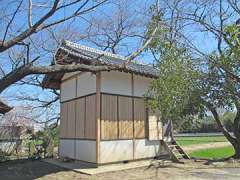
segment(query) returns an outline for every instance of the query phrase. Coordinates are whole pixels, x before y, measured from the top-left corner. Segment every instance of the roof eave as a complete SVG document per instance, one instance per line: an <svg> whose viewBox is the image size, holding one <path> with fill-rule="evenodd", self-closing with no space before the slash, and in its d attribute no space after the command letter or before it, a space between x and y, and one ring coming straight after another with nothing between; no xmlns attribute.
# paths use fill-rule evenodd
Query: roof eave
<svg viewBox="0 0 240 180"><path fill-rule="evenodd" d="M59 78L53 78L58 75L54 74L47 74L44 78L42 82L42 86L43 88L54 89L60 89L61 79L63 77L64 73L62 73L62 76L57 77ZM74 57L78 59L81 57L76 56L76 54L75 53L67 52L62 48L60 46L56 51L55 55L55 59L57 64L62 65L67 64L72 62L63 62L61 58L59 61L59 57L61 54L61 52L66 55L65 53L69 54L66 56L69 56ZM149 78L153 78L155 79L159 76L157 75L151 74L143 72L139 72L132 70L125 68L127 69L118 70L128 73L133 73L137 75L144 76ZM85 59L83 59L87 61L89 60Z"/></svg>
<svg viewBox="0 0 240 180"><path fill-rule="evenodd" d="M1 101L0 102L0 114L4 114L8 112L14 108L7 105Z"/></svg>

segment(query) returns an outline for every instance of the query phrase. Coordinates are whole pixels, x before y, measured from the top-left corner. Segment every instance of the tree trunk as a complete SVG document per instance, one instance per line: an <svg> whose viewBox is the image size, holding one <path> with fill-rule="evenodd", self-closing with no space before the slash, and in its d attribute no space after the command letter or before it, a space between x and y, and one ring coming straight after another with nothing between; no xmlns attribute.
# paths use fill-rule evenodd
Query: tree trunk
<svg viewBox="0 0 240 180"><path fill-rule="evenodd" d="M213 106L209 105L208 106L208 107L211 112L212 113L215 120L218 126L222 132L223 134L232 145L235 151L235 154L231 157L238 159L240 159L240 140L238 136L236 136L236 133L239 134L239 127L238 129L235 133L235 129L236 131L235 122L234 125L234 136L225 128L220 120L219 116L216 109ZM237 121L240 121L240 115L239 111L238 111L236 116L234 122Z"/></svg>
<svg viewBox="0 0 240 180"><path fill-rule="evenodd" d="M238 159L240 159L240 145L237 141L233 146L235 151L235 155L234 153L233 158Z"/></svg>
<svg viewBox="0 0 240 180"><path fill-rule="evenodd" d="M238 103L235 103L235 104L237 111L234 121L234 123L233 132L236 139L236 141L233 146L235 151L234 159L235 158L240 159L240 107Z"/></svg>

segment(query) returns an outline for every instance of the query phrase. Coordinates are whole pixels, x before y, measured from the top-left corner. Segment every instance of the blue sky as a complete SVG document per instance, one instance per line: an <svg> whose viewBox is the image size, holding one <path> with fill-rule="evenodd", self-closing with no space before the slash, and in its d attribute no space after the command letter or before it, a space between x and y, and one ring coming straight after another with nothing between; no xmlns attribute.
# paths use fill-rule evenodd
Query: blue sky
<svg viewBox="0 0 240 180"><path fill-rule="evenodd" d="M57 31L60 34L65 31L64 39L72 40L85 45L96 47L87 37L83 38L84 32L89 26L88 21L94 19L98 22L108 19L108 18L114 22L114 18L116 18L117 10L117 6L112 2L116 2L113 0L110 3L94 10L91 14L87 14L80 18L75 19L71 24L69 29L69 22L52 28L53 31ZM138 22L133 29L133 32L139 34L143 34L146 29L146 25L150 19L149 8L155 1L153 0L131 0L129 1L123 0L122 6L126 8L126 12L129 16L129 21L134 21ZM16 106L25 104L28 102L21 101L17 101L15 97L25 95L33 97L38 97L42 99L46 99L51 97L47 90L43 90L40 88L34 86L24 85L13 85L1 94L1 98L7 102L12 106ZM186 35L191 37L192 42L204 52L210 52L216 49L216 41L212 35L205 33L199 33L199 29L192 26L188 26L185 31ZM137 37L130 37L132 38L127 38L122 41L117 49L118 53L124 56L132 52L141 46L142 42ZM32 37L38 46L41 42L45 42L49 49L54 50L56 49L56 45L50 38L50 32L45 31ZM2 9L0 6L0 14L12 12L16 8L16 4L6 0L1 1ZM26 27L26 13L22 13L17 16L13 24L17 27ZM143 62L147 64L152 62L153 58L149 52L145 52L138 57L142 63ZM46 65L50 63L52 55L51 53L47 54L41 50L41 59L40 63ZM10 70L7 53L0 54L0 64L4 66L6 70ZM62 11L51 20L55 20L63 15L69 15L76 7ZM34 15L36 16L32 21L36 20L36 17L47 11L45 10L34 7ZM32 50L32 57L36 56L39 52ZM0 25L4 27L4 22L0 20ZM0 32L0 36L3 36L4 28ZM117 25L109 23L109 26L115 27ZM15 32L14 27L12 32ZM54 107L58 110L58 107Z"/></svg>

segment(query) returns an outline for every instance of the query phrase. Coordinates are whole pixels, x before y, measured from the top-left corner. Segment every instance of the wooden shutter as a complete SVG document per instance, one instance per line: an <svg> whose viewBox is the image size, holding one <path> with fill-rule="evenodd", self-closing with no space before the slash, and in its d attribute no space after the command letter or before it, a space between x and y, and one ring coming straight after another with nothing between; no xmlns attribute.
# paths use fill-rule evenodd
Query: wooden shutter
<svg viewBox="0 0 240 180"><path fill-rule="evenodd" d="M76 123L75 119L76 121L75 116L76 118L75 109L75 101L69 101L71 102L67 102L68 106L68 113L66 114L68 114L67 118L68 116L68 120L67 123L68 121L67 129L68 133L67 131L67 137L70 138L75 138L75 121Z"/></svg>
<svg viewBox="0 0 240 180"><path fill-rule="evenodd" d="M90 96L87 96L86 99L86 116L85 133L85 138L90 139L96 139L96 112L95 108L96 110L96 105L95 100L96 102L96 96L94 95Z"/></svg>
<svg viewBox="0 0 240 180"><path fill-rule="evenodd" d="M81 98L81 99L76 100L76 138L84 138L85 124L85 98Z"/></svg>
<svg viewBox="0 0 240 180"><path fill-rule="evenodd" d="M136 98L134 100L134 137L137 138L144 138L146 137L145 133L146 121L146 110L145 106L144 99Z"/></svg>
<svg viewBox="0 0 240 180"><path fill-rule="evenodd" d="M60 118L60 138L67 138L67 113L68 115L67 103L61 103Z"/></svg>
<svg viewBox="0 0 240 180"><path fill-rule="evenodd" d="M101 102L101 139L117 139L118 137L118 123L117 107L118 109L117 102L117 96L107 95L102 95Z"/></svg>
<svg viewBox="0 0 240 180"><path fill-rule="evenodd" d="M132 139L133 137L133 119L132 102L132 98L128 97L120 97L119 95L119 101L118 99L119 105L119 138L122 139Z"/></svg>
<svg viewBox="0 0 240 180"><path fill-rule="evenodd" d="M148 134L149 132L148 136L149 140L161 140L162 138L162 124L158 119L157 115L150 110L149 112L148 121Z"/></svg>

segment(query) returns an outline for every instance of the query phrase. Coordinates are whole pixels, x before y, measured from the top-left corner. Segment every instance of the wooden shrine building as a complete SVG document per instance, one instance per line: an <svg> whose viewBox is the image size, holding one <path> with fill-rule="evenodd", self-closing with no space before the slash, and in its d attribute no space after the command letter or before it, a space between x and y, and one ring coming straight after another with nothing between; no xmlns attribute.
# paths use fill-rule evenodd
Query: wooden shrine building
<svg viewBox="0 0 240 180"><path fill-rule="evenodd" d="M149 112L145 105L144 95L152 79L157 77L159 72L151 66L143 65L135 63L128 63L125 67L121 65L124 63L124 57L73 43L66 40L56 52L55 57L56 64L73 64L81 63L89 65L93 64L117 67L123 67L119 70L103 71L97 73L85 72L62 73L46 75L43 81L43 87L47 88L60 89L61 99L60 141L59 150L60 157L68 157L74 159L92 163L99 165L108 163L128 161L147 158L152 158L160 155L166 152L159 141L162 139L162 124L158 121L157 117Z"/></svg>

